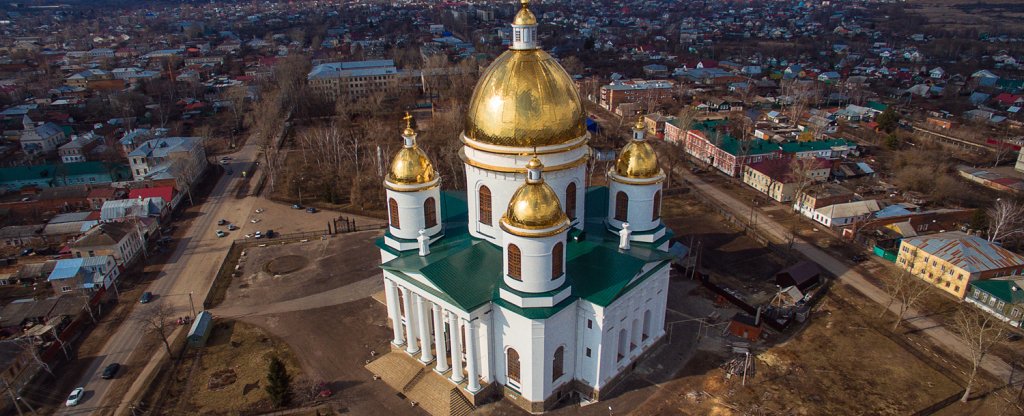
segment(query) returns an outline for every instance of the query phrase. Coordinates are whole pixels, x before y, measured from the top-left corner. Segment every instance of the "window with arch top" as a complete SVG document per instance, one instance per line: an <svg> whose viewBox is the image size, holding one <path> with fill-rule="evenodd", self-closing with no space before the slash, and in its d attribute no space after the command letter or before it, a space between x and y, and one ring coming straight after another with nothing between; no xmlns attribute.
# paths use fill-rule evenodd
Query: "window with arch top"
<svg viewBox="0 0 1024 416"><path fill-rule="evenodd" d="M662 200L661 191L659 190L654 195L652 220L658 220L661 215L661 204Z"/></svg>
<svg viewBox="0 0 1024 416"><path fill-rule="evenodd" d="M555 351L553 356L552 377L552 382L557 381L564 373L563 367L564 357L564 347L559 346Z"/></svg>
<svg viewBox="0 0 1024 416"><path fill-rule="evenodd" d="M437 220L436 203L434 197L430 197L425 200L424 205L424 212L425 228L429 228L433 227L437 225Z"/></svg>
<svg viewBox="0 0 1024 416"><path fill-rule="evenodd" d="M558 242L553 248L552 253L552 274L551 279L554 280L561 276L563 274L563 270L564 246L562 242Z"/></svg>
<svg viewBox="0 0 1024 416"><path fill-rule="evenodd" d="M522 279L521 252L518 246L514 244L509 244L507 250L508 276L516 280L521 281Z"/></svg>
<svg viewBox="0 0 1024 416"><path fill-rule="evenodd" d="M570 182L567 186L566 190L565 209L566 214L569 219L572 220L576 218L576 186L575 182Z"/></svg>
<svg viewBox="0 0 1024 416"><path fill-rule="evenodd" d="M492 225L491 190L486 186L481 186L478 192L479 214L479 222L488 225Z"/></svg>
<svg viewBox="0 0 1024 416"><path fill-rule="evenodd" d="M389 209L390 225L395 228L400 228L400 222L399 211L397 202L394 198L390 198L388 204Z"/></svg>
<svg viewBox="0 0 1024 416"><path fill-rule="evenodd" d="M627 221L628 215L628 207L629 199L626 193L620 190L615 197L615 204L614 219L621 221Z"/></svg>
<svg viewBox="0 0 1024 416"><path fill-rule="evenodd" d="M516 383L520 383L520 358L518 352L512 348L507 349L507 376L509 380Z"/></svg>

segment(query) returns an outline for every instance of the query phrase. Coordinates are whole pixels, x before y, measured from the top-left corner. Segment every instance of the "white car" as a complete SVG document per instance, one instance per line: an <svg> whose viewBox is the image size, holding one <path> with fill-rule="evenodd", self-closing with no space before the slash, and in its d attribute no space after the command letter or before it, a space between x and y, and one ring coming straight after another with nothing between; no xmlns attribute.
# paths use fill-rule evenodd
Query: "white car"
<svg viewBox="0 0 1024 416"><path fill-rule="evenodd" d="M78 405L80 401L84 394L84 387L79 387L74 389L68 397L66 401L66 406L71 407Z"/></svg>
<svg viewBox="0 0 1024 416"><path fill-rule="evenodd" d="M261 221L261 220L257 218L254 218L249 221L254 224L255 224Z"/></svg>
<svg viewBox="0 0 1024 416"><path fill-rule="evenodd" d="M260 213L264 212L264 209L260 208L256 208L258 209L255 209L255 213L259 214Z"/></svg>
<svg viewBox="0 0 1024 416"><path fill-rule="evenodd" d="M263 235L261 231L256 231L254 234L254 238L259 239L263 237Z"/></svg>

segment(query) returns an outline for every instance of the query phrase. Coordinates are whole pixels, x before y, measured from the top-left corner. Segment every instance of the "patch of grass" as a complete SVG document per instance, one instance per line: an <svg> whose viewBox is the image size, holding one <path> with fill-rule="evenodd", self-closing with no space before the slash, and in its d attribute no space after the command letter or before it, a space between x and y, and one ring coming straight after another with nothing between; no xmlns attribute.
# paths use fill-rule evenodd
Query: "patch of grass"
<svg viewBox="0 0 1024 416"><path fill-rule="evenodd" d="M297 362L285 343L268 335L258 327L235 321L221 321L216 324L196 367L192 372L190 383L186 397L192 407L202 414L236 413L245 410L270 409L265 390L269 357L277 355L284 363L295 380L302 376Z"/></svg>

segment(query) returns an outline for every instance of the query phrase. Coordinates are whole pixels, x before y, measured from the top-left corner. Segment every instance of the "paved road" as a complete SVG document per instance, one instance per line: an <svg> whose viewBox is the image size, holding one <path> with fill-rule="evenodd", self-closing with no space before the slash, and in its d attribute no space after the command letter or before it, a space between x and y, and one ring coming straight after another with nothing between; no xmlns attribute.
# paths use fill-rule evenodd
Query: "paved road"
<svg viewBox="0 0 1024 416"><path fill-rule="evenodd" d="M872 300L880 304L888 304L891 298L882 290L869 281L860 273L841 261L801 238L796 238L793 247L809 259L817 263L838 277L839 281L851 286ZM938 345L963 357L969 362L970 351L959 338L936 321L922 314L916 310L912 309L906 313L907 318L906 323L916 331L927 335ZM750 206L683 169L684 178L704 194L717 201L720 205L732 210L734 215L744 217L750 213ZM756 223L757 228L775 241L780 242L788 241L789 233L787 229L766 215L762 215ZM1001 380L1009 381L1013 372L1011 366L998 357L990 355L982 363L983 369ZM894 300L889 309L898 314L899 302Z"/></svg>
<svg viewBox="0 0 1024 416"><path fill-rule="evenodd" d="M55 414L62 415L108 414L116 413L123 414L127 411L127 402L119 398L106 398L108 391L115 381L126 382L126 380L103 380L98 376L104 367L113 362L126 363L145 335L144 325L136 319L143 311L160 303L167 303L173 306L176 316L191 315L190 292L198 311L232 238L217 238L214 233L219 218L235 218L240 222L250 214L255 198L236 199L233 193L240 178L239 173L243 165L254 160L257 150L256 146L248 144L233 156L235 175L222 177L215 186L207 200L201 207L199 217L190 226L156 279L147 289L155 295L154 301L146 305L138 305L105 345L92 365L77 384L85 387L86 392L83 402L75 408L64 408ZM151 353L150 361L158 361L164 354L162 345ZM235 232L241 235L245 227Z"/></svg>

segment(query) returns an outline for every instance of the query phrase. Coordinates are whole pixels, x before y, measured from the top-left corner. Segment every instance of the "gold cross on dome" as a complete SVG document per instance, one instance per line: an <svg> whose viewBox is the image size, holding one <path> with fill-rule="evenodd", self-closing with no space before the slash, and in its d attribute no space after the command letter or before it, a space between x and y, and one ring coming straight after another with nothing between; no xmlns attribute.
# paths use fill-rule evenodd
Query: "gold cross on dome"
<svg viewBox="0 0 1024 416"><path fill-rule="evenodd" d="M406 110L405 115L403 118L406 122L407 126L407 128L411 128L411 121L413 118L409 112L407 111Z"/></svg>

